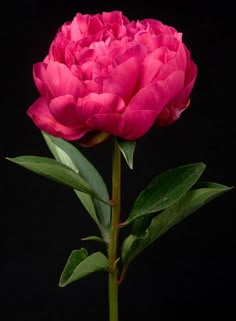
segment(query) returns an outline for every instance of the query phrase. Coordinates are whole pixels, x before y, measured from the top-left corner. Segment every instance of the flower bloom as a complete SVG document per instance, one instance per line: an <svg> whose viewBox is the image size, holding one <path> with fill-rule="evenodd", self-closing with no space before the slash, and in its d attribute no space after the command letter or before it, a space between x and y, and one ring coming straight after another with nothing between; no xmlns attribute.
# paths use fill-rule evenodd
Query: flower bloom
<svg viewBox="0 0 236 321"><path fill-rule="evenodd" d="M42 130L54 136L63 138L70 141L77 140L80 144L89 145L97 144L111 134L127 140L134 140L140 138L155 124L159 126L169 125L178 119L181 113L189 104L189 97L195 81L197 70L195 63L191 60L190 53L182 41L182 35L173 28L153 19L147 19L140 21L129 21L120 11L113 11L94 15L78 13L71 22L65 23L58 31L50 47L49 52L44 61L34 64L33 69L34 80L41 97L32 104L27 112L37 126Z"/></svg>

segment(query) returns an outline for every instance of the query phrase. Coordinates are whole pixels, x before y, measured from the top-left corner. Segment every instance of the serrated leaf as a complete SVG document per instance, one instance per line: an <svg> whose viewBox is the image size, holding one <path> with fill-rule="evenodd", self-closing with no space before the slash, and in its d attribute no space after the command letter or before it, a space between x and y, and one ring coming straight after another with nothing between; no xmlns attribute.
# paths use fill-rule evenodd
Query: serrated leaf
<svg viewBox="0 0 236 321"><path fill-rule="evenodd" d="M171 228L201 207L213 199L230 190L231 188L224 185L219 184L215 183L202 183L197 186L202 188L194 189L189 191L185 194L174 204L163 211L154 218L153 219L144 236L137 236L130 234L124 241L122 247L122 259L125 266L126 266L143 250Z"/></svg>
<svg viewBox="0 0 236 321"><path fill-rule="evenodd" d="M102 177L91 163L84 157L80 151L71 144L64 140L50 135L46 133L42 132L44 138L49 148L56 159L62 163L67 165L76 171L92 186L95 191L99 191L99 193L105 200L109 200L109 196L106 185ZM75 191L77 195L85 207L88 212L94 220L99 227L103 235L104 239L107 239L108 237L110 226L110 220L111 210L109 205L103 203L98 200L93 198L89 195L87 195L78 191Z"/></svg>
<svg viewBox="0 0 236 321"><path fill-rule="evenodd" d="M48 178L64 185L71 188L82 191L83 193L87 193L91 195L96 198L105 202L99 194L95 192L91 186L79 175L69 167L53 159L48 158L44 157L32 156L22 156L14 158L6 158L9 160L38 174Z"/></svg>
<svg viewBox="0 0 236 321"><path fill-rule="evenodd" d="M124 140L120 138L117 137L116 139L119 146L120 150L122 153L130 169L133 169L133 158L136 145L136 141L130 141Z"/></svg>
<svg viewBox="0 0 236 321"><path fill-rule="evenodd" d="M202 174L206 166L202 163L195 163L182 166L169 170L158 176L154 179L148 187L139 194L135 202L130 215L124 223L121 224L125 225L128 224L139 217L162 210L172 205L186 193L196 182Z"/></svg>
<svg viewBox="0 0 236 321"><path fill-rule="evenodd" d="M109 262L107 258L100 252L96 252L88 256L87 250L83 248L79 250L74 250L69 257L60 278L59 285L61 288L80 279L92 273L99 271L108 271L109 267Z"/></svg>

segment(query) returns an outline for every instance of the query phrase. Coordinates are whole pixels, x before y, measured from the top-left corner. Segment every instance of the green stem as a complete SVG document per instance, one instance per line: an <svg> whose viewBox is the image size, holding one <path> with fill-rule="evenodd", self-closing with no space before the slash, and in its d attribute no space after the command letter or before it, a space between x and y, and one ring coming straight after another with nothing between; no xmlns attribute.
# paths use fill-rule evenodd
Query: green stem
<svg viewBox="0 0 236 321"><path fill-rule="evenodd" d="M110 321L118 321L118 270L116 266L117 256L117 247L119 228L120 221L121 199L121 191L120 193L121 185L121 155L119 147L115 140L114 145L112 164L112 199L113 203L112 210L112 218L111 225L110 240L108 252L110 267L109 278L108 283L109 281L109 311Z"/></svg>

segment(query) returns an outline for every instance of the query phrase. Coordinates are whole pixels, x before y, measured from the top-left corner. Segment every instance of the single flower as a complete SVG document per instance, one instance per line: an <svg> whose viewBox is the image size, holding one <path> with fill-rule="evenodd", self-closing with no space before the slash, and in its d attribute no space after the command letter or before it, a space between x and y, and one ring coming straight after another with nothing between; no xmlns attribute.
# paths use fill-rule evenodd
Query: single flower
<svg viewBox="0 0 236 321"><path fill-rule="evenodd" d="M197 74L197 67L191 59L189 51L182 41L182 34L172 27L165 25L159 21L151 19L130 22L120 11L112 11L94 15L78 13L71 22L65 23L58 31L43 62L36 63L33 67L33 77L41 97L34 102L28 110L28 114L40 129L54 136L70 141L76 140L82 145L94 145L113 135L128 140L135 140L141 137L155 124L159 126L169 125L178 119L183 110L189 106L189 99Z"/></svg>

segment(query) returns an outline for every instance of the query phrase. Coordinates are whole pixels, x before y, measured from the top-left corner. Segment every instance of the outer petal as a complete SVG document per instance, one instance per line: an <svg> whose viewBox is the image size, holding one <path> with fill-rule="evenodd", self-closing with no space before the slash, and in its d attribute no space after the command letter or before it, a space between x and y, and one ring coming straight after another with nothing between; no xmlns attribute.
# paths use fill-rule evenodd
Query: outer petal
<svg viewBox="0 0 236 321"><path fill-rule="evenodd" d="M123 112L125 110L125 106L124 102L119 96L112 94L108 93L98 94L94 93L90 93L90 94L83 98L78 100L77 109L77 116L80 120L81 122L86 123L89 118L95 115L100 114L104 114L115 113L119 114ZM96 129L98 128L93 128Z"/></svg>
<svg viewBox="0 0 236 321"><path fill-rule="evenodd" d="M88 125L97 129L122 138L128 140L134 140L141 137L148 131L155 121L155 117L156 113L150 110L141 110L137 111L132 111L121 115L119 114L98 114L91 117L88 121Z"/></svg>
<svg viewBox="0 0 236 321"><path fill-rule="evenodd" d="M187 52L188 60L188 64L186 72L185 80L185 84L186 86L190 84L191 82L193 86L193 84L197 76L197 67L195 63L190 59L190 54L188 50Z"/></svg>
<svg viewBox="0 0 236 321"><path fill-rule="evenodd" d="M73 96L69 95L64 95L66 96L55 97L57 98L52 99L49 105L49 109L51 113L56 120L62 124L71 128L77 128L79 123L76 112L76 102Z"/></svg>
<svg viewBox="0 0 236 321"><path fill-rule="evenodd" d="M37 127L46 132L56 137L65 138L63 139L70 140L75 140L80 138L89 130L84 128L78 126L76 129L67 127L62 125L59 123L57 121L51 114L48 108L48 107L47 103L45 99L41 97L32 104L28 110L27 113L31 118L34 122Z"/></svg>
<svg viewBox="0 0 236 321"><path fill-rule="evenodd" d="M124 114L124 130L123 135L122 137L127 140L135 140L141 137L148 132L153 125L154 124L156 115L156 111L150 110L139 110L137 111L131 111Z"/></svg>
<svg viewBox="0 0 236 321"><path fill-rule="evenodd" d="M156 125L159 126L167 126L171 124L177 120L180 116L183 111L189 106L190 102L189 96L192 90L196 76L197 72L197 68L195 64L192 61L190 62L191 66L191 77L189 74L189 82L188 84L185 88L183 83L183 87L169 103L169 105L163 109L161 113L158 116L156 121Z"/></svg>
<svg viewBox="0 0 236 321"><path fill-rule="evenodd" d="M134 58L130 58L113 70L106 80L104 80L103 89L104 92L111 93L115 94L119 96L127 103L131 98L134 95L135 87L137 83L139 75L140 65L136 59Z"/></svg>
<svg viewBox="0 0 236 321"><path fill-rule="evenodd" d="M103 114L97 114L93 115L88 119L87 124L89 126L97 130L103 131L115 136L123 137L124 129L124 123L123 116L120 114L113 113L107 114L109 113L105 113Z"/></svg>
<svg viewBox="0 0 236 321"><path fill-rule="evenodd" d="M47 86L46 74L46 70L47 64L42 62L40 62L33 65L33 76L35 84L40 94L47 99L50 99L51 95L49 90Z"/></svg>
<svg viewBox="0 0 236 321"><path fill-rule="evenodd" d="M152 110L156 112L156 115L158 115L167 102L171 99L183 88L184 78L184 72L180 71L172 73L169 77L164 80L160 80L149 85L143 88L136 94L127 107L126 112L136 110Z"/></svg>
<svg viewBox="0 0 236 321"><path fill-rule="evenodd" d="M163 67L163 63L162 62L151 55L148 55L145 59L142 65L142 69L140 79L140 83L139 87L141 88L146 86L154 81L158 76Z"/></svg>
<svg viewBox="0 0 236 321"><path fill-rule="evenodd" d="M184 46L181 43L180 45L177 52L175 57L165 64L164 68L163 68L158 76L159 79L164 79L170 75L173 71L180 70L186 71L187 61L186 51Z"/></svg>
<svg viewBox="0 0 236 321"><path fill-rule="evenodd" d="M190 69L188 74L186 75L185 76L185 86L178 96L176 100L176 107L177 105L180 109L184 109L188 107L189 103L189 97L190 95L196 79L197 73L197 67L194 62L190 61Z"/></svg>
<svg viewBox="0 0 236 321"><path fill-rule="evenodd" d="M47 84L50 90L50 91L54 97L63 96L68 94L73 96L76 98L85 96L88 92L88 91L85 86L79 79L74 76L67 66L58 62L50 61L47 68L46 75L47 80Z"/></svg>

